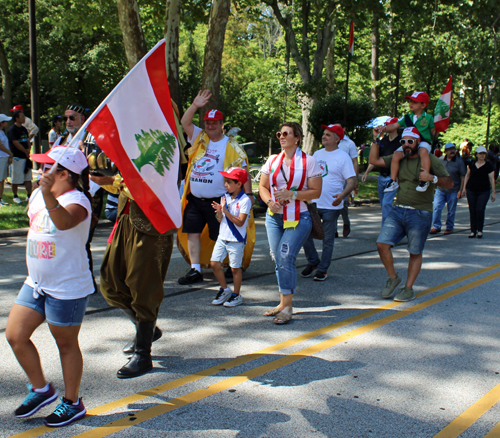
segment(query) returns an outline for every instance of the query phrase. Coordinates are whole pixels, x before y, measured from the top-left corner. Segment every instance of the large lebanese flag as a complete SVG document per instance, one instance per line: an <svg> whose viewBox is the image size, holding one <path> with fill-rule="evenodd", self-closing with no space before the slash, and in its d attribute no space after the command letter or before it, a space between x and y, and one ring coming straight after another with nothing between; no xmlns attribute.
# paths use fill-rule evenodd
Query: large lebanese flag
<svg viewBox="0 0 500 438"><path fill-rule="evenodd" d="M438 99L434 113L434 122L436 133L441 132L445 132L448 128L449 124L449 120L451 113L451 109L453 105L452 92L452 77L451 74L445 89L439 99Z"/></svg>
<svg viewBox="0 0 500 438"><path fill-rule="evenodd" d="M135 66L107 97L84 125L91 132L99 146L118 167L132 196L158 232L163 233L173 228L179 228L182 221L179 195L177 184L179 164L179 152L176 127L167 80L165 57L165 41L162 40Z"/></svg>

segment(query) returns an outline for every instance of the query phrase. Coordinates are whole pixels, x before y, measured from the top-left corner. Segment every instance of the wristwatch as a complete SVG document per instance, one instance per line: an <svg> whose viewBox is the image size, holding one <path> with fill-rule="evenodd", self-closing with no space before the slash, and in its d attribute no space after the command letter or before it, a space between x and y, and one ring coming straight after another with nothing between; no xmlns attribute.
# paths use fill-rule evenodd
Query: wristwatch
<svg viewBox="0 0 500 438"><path fill-rule="evenodd" d="M432 183L437 184L438 180L438 176L434 176L433 181L432 179Z"/></svg>
<svg viewBox="0 0 500 438"><path fill-rule="evenodd" d="M272 199L269 199L266 203L268 206L271 201L272 203Z"/></svg>
<svg viewBox="0 0 500 438"><path fill-rule="evenodd" d="M293 193L291 198L294 202L295 201L298 195L298 192L297 191L293 191Z"/></svg>

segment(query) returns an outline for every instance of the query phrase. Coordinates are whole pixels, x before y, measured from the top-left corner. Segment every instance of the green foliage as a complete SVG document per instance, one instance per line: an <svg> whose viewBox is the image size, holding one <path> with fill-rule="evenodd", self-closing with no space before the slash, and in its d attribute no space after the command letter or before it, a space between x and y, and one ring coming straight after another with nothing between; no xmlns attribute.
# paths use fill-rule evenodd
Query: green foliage
<svg viewBox="0 0 500 438"><path fill-rule="evenodd" d="M340 92L336 92L316 102L311 110L309 118L309 129L314 135L319 142L323 132L321 125L328 125L344 119L344 97ZM350 138L357 144L362 143L369 134L368 130L363 128L368 122L377 116L372 103L368 97L354 96L350 96L348 100L347 109L347 119L346 128Z"/></svg>

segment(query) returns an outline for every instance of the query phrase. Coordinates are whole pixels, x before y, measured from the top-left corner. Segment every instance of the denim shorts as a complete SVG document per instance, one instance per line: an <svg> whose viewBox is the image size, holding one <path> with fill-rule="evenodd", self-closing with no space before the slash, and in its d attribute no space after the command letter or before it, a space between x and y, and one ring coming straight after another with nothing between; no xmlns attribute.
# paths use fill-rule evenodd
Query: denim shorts
<svg viewBox="0 0 500 438"><path fill-rule="evenodd" d="M243 252L244 254L245 243L241 242L225 241L227 240L217 239L211 258L211 261L214 261L222 263L228 254L229 256L229 266L232 268L241 268L242 264Z"/></svg>
<svg viewBox="0 0 500 438"><path fill-rule="evenodd" d="M47 294L42 295L34 293L34 289L26 284L23 284L15 303L35 310L42 314L46 319L49 324L62 327L81 325L86 309L88 301L88 296L83 298L67 300L57 299Z"/></svg>
<svg viewBox="0 0 500 438"><path fill-rule="evenodd" d="M425 245L426 240L432 224L432 213L424 210L410 209L394 206L390 212L383 225L377 240L377 243L387 244L393 246L402 240L406 235L408 238L408 244L407 248L410 254L417 255L422 253Z"/></svg>

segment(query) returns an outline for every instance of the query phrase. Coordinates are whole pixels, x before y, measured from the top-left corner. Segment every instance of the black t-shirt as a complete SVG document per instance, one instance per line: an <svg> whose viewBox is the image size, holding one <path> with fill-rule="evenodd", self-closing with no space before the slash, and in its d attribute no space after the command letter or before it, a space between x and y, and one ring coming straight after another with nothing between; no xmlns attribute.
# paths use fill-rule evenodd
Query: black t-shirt
<svg viewBox="0 0 500 438"><path fill-rule="evenodd" d="M14 140L19 142L25 149L29 149L29 135L27 129L23 126L18 127L18 126L14 124L9 129L7 134L9 141L9 146L14 157L26 159L26 154L18 149L13 143Z"/></svg>
<svg viewBox="0 0 500 438"><path fill-rule="evenodd" d="M392 155L401 146L400 141L402 137L398 134L391 142L388 135L384 136L379 142L379 155L380 157ZM390 167L379 167L379 172L381 176L390 176Z"/></svg>
<svg viewBox="0 0 500 438"><path fill-rule="evenodd" d="M479 168L476 167L476 162L472 162L469 166L470 172L469 180L467 184L467 190L478 193L482 192L486 192L492 189L491 188L489 177L489 173L494 172L492 164L487 161L484 165Z"/></svg>

